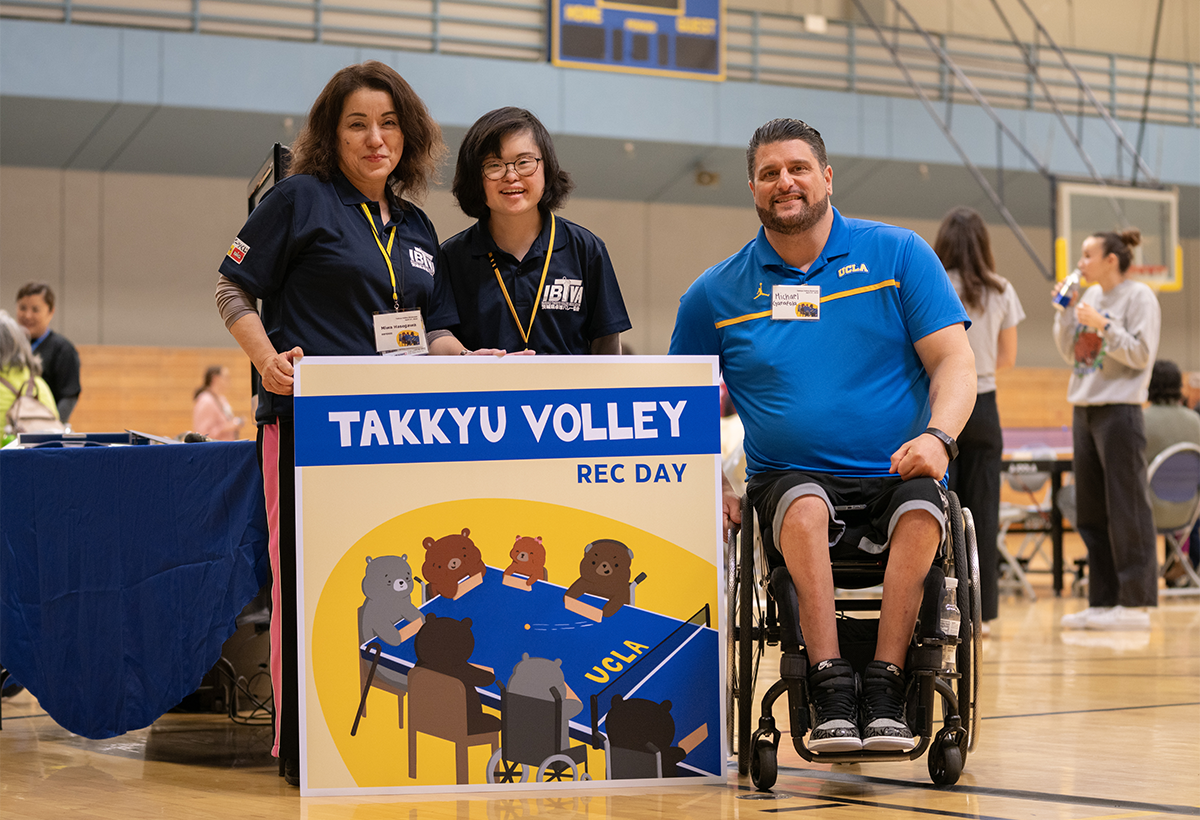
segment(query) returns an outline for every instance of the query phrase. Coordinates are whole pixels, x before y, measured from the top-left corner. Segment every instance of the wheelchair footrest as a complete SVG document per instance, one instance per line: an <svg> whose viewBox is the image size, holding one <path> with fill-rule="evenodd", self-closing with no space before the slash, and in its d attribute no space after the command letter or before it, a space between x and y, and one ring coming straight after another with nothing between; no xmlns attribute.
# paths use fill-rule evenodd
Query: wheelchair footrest
<svg viewBox="0 0 1200 820"><path fill-rule="evenodd" d="M804 679L807 674L807 662L805 656L799 654L785 653L781 656L780 663L780 676L785 679Z"/></svg>
<svg viewBox="0 0 1200 820"><path fill-rule="evenodd" d="M915 760L921 757L929 747L930 737L921 737L915 748L909 751L874 751L866 750L850 752L820 754L811 751L804 743L802 737L793 736L793 745L797 753L806 761L820 763L849 763Z"/></svg>

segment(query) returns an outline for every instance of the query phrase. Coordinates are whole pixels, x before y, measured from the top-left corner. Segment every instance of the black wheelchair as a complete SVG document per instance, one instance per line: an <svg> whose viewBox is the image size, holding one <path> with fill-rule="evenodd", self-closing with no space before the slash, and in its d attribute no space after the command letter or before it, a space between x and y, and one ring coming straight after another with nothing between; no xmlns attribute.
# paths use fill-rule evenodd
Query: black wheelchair
<svg viewBox="0 0 1200 820"><path fill-rule="evenodd" d="M797 753L807 762L850 763L917 759L928 751L928 769L934 784L951 786L959 779L968 752L974 749L978 735L978 687L982 645L978 555L971 512L961 508L956 494L949 493L949 530L926 579L924 596L907 659L907 720L918 745L908 752L869 750L820 754L809 749L804 740L813 722L807 687L808 665L798 621L797 596L787 569L779 566L769 575L752 504L743 497L741 529L731 532L726 548L729 612L727 659L729 672L727 712L730 739L735 736L739 775L749 774L758 791L768 791L777 780L779 734L771 708L786 693L790 733ZM845 590L864 590L882 584L887 553L833 562L839 637L842 653L860 675L873 656L879 618L851 617L852 612L879 612L879 596L846 595ZM758 667L766 646L781 645L780 677L763 696L757 729L752 730L752 712ZM956 601L961 617L958 635L943 635L940 625L940 608L946 576L957 578ZM852 517L864 507L836 507L839 518ZM941 726L936 726L936 698L941 696ZM953 672L945 661L947 654L954 657Z"/></svg>

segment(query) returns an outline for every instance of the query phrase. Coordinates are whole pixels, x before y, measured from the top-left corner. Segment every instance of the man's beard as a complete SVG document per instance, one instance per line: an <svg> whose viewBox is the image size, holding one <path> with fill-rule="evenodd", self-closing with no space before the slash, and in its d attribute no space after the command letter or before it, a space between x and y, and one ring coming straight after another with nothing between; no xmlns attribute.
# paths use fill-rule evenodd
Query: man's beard
<svg viewBox="0 0 1200 820"><path fill-rule="evenodd" d="M786 235L795 235L805 232L817 224L827 213L829 206L829 196L827 195L812 204L804 202L804 206L800 211L789 217L779 217L774 210L755 206L761 222L767 230Z"/></svg>

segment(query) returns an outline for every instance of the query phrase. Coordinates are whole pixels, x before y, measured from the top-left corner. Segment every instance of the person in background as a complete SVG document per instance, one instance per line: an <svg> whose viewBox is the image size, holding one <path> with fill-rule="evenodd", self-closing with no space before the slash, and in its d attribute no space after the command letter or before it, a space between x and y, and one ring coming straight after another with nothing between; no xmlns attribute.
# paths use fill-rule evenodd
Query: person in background
<svg viewBox="0 0 1200 820"><path fill-rule="evenodd" d="M1053 332L1058 352L1073 368L1068 387L1068 402L1074 405L1072 428L1077 510L1075 524L1088 551L1088 608L1064 616L1060 623L1066 629L1143 630L1151 628L1149 609L1157 605L1156 535L1147 486L1146 437L1142 411L1160 338L1161 311L1154 293L1146 284L1128 277L1135 247L1141 242L1141 232L1135 228L1122 231L1097 233L1084 239L1078 269L1091 285L1054 317Z"/></svg>
<svg viewBox="0 0 1200 820"><path fill-rule="evenodd" d="M412 201L424 197L445 149L440 128L414 90L393 68L374 60L340 69L321 92L293 146L289 175L277 183L250 215L221 264L216 300L227 327L262 377L256 420L267 501L272 573L271 665L276 714L276 735L272 753L280 759L280 773L290 785L299 785L300 757L298 697L293 388L296 362L304 355L359 356L393 352L401 334L385 332L393 322L415 328L433 290L439 243L432 222ZM255 311L255 298L262 300L262 316Z"/></svg>
<svg viewBox="0 0 1200 820"><path fill-rule="evenodd" d="M17 320L29 337L32 349L41 359L42 375L55 397L58 415L63 423L67 423L76 405L81 392L79 355L73 344L65 337L51 330L49 326L55 312L55 294L48 284L38 282L29 282L20 288L17 294Z"/></svg>
<svg viewBox="0 0 1200 820"><path fill-rule="evenodd" d="M1148 390L1149 405L1143 409L1146 438L1146 460L1148 465L1163 451L1174 444L1185 442L1200 445L1200 415L1186 407L1183 400L1181 371L1173 361L1159 360L1154 363ZM1152 508L1157 526L1181 526L1186 523L1192 510L1190 504L1165 502L1152 497ZM1200 557L1192 546L1200 526L1198 521L1189 540L1190 559L1194 567L1200 564ZM1175 583L1183 574L1183 568L1176 565L1167 571L1166 581L1169 585Z"/></svg>
<svg viewBox="0 0 1200 820"><path fill-rule="evenodd" d="M541 122L528 110L506 107L484 114L466 133L459 152L452 191L463 212L479 221L443 243L429 324L433 353L453 355L480 348L564 355L621 353L619 334L631 326L605 244L591 232L554 214L574 187L569 174L560 168L550 136Z"/></svg>
<svg viewBox="0 0 1200 820"><path fill-rule="evenodd" d="M57 415L56 403L51 389L41 375L41 364L37 356L32 353L31 346L24 330L6 311L0 310L0 380L0 423L1 427L19 392L23 391L26 384L32 377L36 388L38 402ZM8 443L10 436L0 429L4 444Z"/></svg>
<svg viewBox="0 0 1200 820"><path fill-rule="evenodd" d="M1017 352L1017 325L1026 317L1012 284L996 273L989 235L982 217L973 209L962 207L950 211L942 221L933 246L972 321L966 335L974 353L978 383L974 409L958 439L959 457L950 463L947 486L958 494L962 506L972 511L976 529L979 558L981 610L985 636L998 613L998 548L1001 463L1003 440L996 398L996 372L1014 366Z"/></svg>
<svg viewBox="0 0 1200 820"><path fill-rule="evenodd" d="M240 417L235 416L226 395L230 377L227 367L216 365L205 369L204 384L195 392L192 419L192 430L213 440L231 441L238 438L243 421Z"/></svg>

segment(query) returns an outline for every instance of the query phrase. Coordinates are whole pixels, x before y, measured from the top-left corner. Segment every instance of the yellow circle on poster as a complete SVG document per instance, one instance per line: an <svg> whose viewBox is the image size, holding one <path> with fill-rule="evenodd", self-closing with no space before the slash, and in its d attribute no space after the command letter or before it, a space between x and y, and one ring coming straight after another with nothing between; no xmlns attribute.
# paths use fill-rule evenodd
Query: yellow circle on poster
<svg viewBox="0 0 1200 820"><path fill-rule="evenodd" d="M362 585L368 557L406 556L414 576L422 577L425 537L436 539L468 529L490 572L502 572L511 562L510 554L517 537L541 537L546 550L547 581L566 587L578 578L585 545L596 539L614 539L633 550L632 577L646 572L646 579L637 588L636 606L686 621L706 604L714 615L717 611L717 567L675 544L646 531L605 516L545 502L508 499L469 499L440 503L409 511L380 524L347 549L327 578L314 613L310 661L322 714L344 764L359 787L454 784L455 777L455 744L420 735L417 779L408 780L408 714L401 729L400 696L372 686L366 714L359 719L355 736L350 736L368 666L361 661L358 616L364 601ZM482 784L491 747L486 744L469 749L469 782ZM589 765L603 772L603 754L589 750ZM503 683L510 670L494 670ZM420 606L419 584L411 602Z"/></svg>

